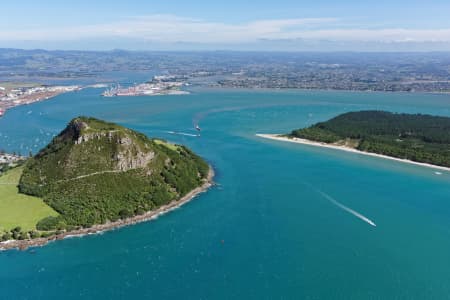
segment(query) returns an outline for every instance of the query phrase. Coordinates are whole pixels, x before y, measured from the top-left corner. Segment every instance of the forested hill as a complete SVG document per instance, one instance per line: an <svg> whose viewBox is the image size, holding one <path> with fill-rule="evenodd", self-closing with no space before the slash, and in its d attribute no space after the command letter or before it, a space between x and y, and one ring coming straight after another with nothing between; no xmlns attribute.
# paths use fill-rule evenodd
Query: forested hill
<svg viewBox="0 0 450 300"><path fill-rule="evenodd" d="M180 198L195 188L203 184L207 177L209 168L208 164L184 146L170 144L162 140L150 139L142 134L118 125L91 118L80 117L71 121L65 129L45 148L26 163L19 185L20 192L43 198L46 203L59 213L59 217L50 217L38 223L38 230L69 229L80 226L86 227L133 216L151 210Z"/></svg>
<svg viewBox="0 0 450 300"><path fill-rule="evenodd" d="M345 113L325 122L321 122L307 128L292 131L291 136L321 142L345 145L363 151L371 152L401 158L443 166L450 167L450 118L446 117L417 114L403 114L380 111L362 111Z"/></svg>

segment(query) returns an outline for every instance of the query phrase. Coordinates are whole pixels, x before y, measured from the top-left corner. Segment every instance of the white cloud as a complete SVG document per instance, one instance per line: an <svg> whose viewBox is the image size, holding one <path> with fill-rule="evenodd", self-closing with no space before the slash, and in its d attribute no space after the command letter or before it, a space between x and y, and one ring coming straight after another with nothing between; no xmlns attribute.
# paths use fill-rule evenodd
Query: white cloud
<svg viewBox="0 0 450 300"><path fill-rule="evenodd" d="M450 42L450 29L425 30L393 28L389 29L340 29L341 21L333 18L309 18L266 20L259 20L251 22L236 24L207 21L170 15L150 15L131 18L112 23L99 25L58 28L44 28L25 30L0 30L0 41L67 41L71 40L121 38L169 43L177 42L196 43L211 43L232 44L262 40L296 39L313 40L324 40L342 42L382 42L386 43L405 42Z"/></svg>
<svg viewBox="0 0 450 300"><path fill-rule="evenodd" d="M302 38L309 39L324 39L336 41L352 41L375 42L450 42L450 29L424 30L413 30L407 29L395 28L393 29L333 29L310 31L297 32Z"/></svg>

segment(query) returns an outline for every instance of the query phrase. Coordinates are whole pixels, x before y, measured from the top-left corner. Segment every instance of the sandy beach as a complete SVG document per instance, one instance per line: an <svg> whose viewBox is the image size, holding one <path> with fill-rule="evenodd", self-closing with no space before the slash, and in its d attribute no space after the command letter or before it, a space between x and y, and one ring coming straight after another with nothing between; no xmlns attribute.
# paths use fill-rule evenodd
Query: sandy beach
<svg viewBox="0 0 450 300"><path fill-rule="evenodd" d="M38 238L30 240L11 240L3 242L0 242L0 250L18 249L23 250L33 247L43 246L50 242L67 238L80 237L85 235L98 234L107 231L151 220L156 218L159 216L178 208L187 203L197 196L199 194L209 189L213 184L214 171L212 167L210 167L208 176L204 183L200 186L191 191L183 197L168 204L162 206L155 210L146 213L142 215L138 215L133 217L103 224L95 225L89 228L84 228L59 234L44 238Z"/></svg>
<svg viewBox="0 0 450 300"><path fill-rule="evenodd" d="M405 159L397 158L379 154L361 151L356 149L343 146L336 145L317 142L299 138L290 138L283 136L280 134L255 134L259 137L278 141L295 143L313 146L345 151L360 154L381 158L386 159L397 161L435 169L450 172L450 168L448 167L439 166L426 163L417 162Z"/></svg>

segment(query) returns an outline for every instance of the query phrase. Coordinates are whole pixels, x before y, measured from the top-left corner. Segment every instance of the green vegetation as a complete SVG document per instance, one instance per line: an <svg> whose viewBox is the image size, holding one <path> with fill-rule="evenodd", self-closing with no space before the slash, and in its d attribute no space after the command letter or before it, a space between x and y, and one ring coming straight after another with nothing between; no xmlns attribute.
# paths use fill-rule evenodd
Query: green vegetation
<svg viewBox="0 0 450 300"><path fill-rule="evenodd" d="M0 239L7 232L12 235L10 232L13 228L21 227L17 234L20 234L21 230L28 231L32 231L36 229L36 224L43 218L50 216L57 216L57 213L40 199L35 197L20 194L17 187L21 175L24 167L17 167L10 170L0 177Z"/></svg>
<svg viewBox="0 0 450 300"><path fill-rule="evenodd" d="M163 145L170 149L174 151L178 151L179 150L179 146L174 144L169 143L165 141L158 139L154 139L154 142L160 145Z"/></svg>
<svg viewBox="0 0 450 300"><path fill-rule="evenodd" d="M19 184L20 192L40 197L51 207L61 215L57 217L46 217L39 221L38 230L59 230L90 226L129 217L149 211L180 198L203 183L207 176L209 168L208 164L184 146L170 144L161 140L152 140L142 134L120 126L91 118L80 117L71 121L66 128L45 148L34 157L27 161Z"/></svg>
<svg viewBox="0 0 450 300"><path fill-rule="evenodd" d="M11 169L21 166L22 166L25 160L19 159L21 160L13 161L15 162L0 163L0 176L4 175L5 173ZM0 150L0 155L2 155L3 150Z"/></svg>
<svg viewBox="0 0 450 300"><path fill-rule="evenodd" d="M20 179L23 169L23 167L17 167L8 171L0 177L0 184L5 185L17 185Z"/></svg>
<svg viewBox="0 0 450 300"><path fill-rule="evenodd" d="M414 161L428 163L436 165L450 167L450 118L418 114L399 114L381 111L362 111L342 114L328 121L319 123L307 128L292 131L291 136L327 143L342 144L348 145L350 140L353 147L362 151L371 152Z"/></svg>

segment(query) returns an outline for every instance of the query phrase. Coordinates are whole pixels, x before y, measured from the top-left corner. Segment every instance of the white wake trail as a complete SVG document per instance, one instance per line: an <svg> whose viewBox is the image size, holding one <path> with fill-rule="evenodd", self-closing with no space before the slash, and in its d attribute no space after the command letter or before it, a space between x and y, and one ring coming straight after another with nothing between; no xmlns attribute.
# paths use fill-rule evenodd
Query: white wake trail
<svg viewBox="0 0 450 300"><path fill-rule="evenodd" d="M328 200L333 204L345 211L351 214L369 224L372 226L376 227L377 225L371 220L363 215L352 209L344 205L336 200L330 196L318 190L316 191L322 195L322 196Z"/></svg>
<svg viewBox="0 0 450 300"><path fill-rule="evenodd" d="M193 134L181 132L167 131L167 133L176 135L180 135L194 137L198 137L198 134Z"/></svg>

